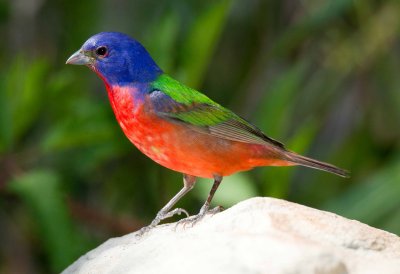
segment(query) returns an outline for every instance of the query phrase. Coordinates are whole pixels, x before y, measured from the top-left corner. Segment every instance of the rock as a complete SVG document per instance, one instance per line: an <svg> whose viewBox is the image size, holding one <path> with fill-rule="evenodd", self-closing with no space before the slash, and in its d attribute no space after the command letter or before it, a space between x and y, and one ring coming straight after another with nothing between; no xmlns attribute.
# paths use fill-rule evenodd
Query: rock
<svg viewBox="0 0 400 274"><path fill-rule="evenodd" d="M207 216L193 227L171 224L161 225L139 238L135 232L119 238L111 239L82 257L62 273L188 273L251 274L255 273L316 274L375 273L400 274L400 238L395 235L337 215L289 202L271 198L253 198L242 202L227 210L212 216Z"/></svg>

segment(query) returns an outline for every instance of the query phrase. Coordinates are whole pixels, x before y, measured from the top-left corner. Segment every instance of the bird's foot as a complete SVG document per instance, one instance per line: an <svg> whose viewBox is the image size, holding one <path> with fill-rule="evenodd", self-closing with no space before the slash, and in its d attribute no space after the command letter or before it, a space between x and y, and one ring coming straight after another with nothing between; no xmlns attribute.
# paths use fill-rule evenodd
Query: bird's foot
<svg viewBox="0 0 400 274"><path fill-rule="evenodd" d="M208 214L214 215L215 214L220 212L224 210L225 209L221 206L218 206L212 209L208 209L208 206L203 205L203 206L198 214L193 216L190 216L177 222L175 228L179 225L183 225L183 229L184 228L188 225L192 225L190 226L192 227L196 224L201 220Z"/></svg>
<svg viewBox="0 0 400 274"><path fill-rule="evenodd" d="M180 208L176 208L168 212L164 212L162 211L158 212L156 216L152 222L150 223L151 224L140 229L136 235L137 237L141 237L155 227L163 220L174 216L175 215L186 214L187 217L189 217L189 213L184 209Z"/></svg>

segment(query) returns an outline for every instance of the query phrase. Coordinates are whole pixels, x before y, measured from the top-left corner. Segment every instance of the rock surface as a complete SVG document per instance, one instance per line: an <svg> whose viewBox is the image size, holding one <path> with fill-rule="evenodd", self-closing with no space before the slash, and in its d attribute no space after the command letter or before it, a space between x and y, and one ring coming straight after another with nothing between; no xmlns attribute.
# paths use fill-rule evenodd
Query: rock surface
<svg viewBox="0 0 400 274"><path fill-rule="evenodd" d="M297 273L334 274L356 273L363 274L375 273L400 274L400 238L395 235L337 215L281 200L270 198L253 198L242 202L227 210L213 216L207 216L193 227L184 228L180 225L170 224L159 226L140 238L134 233L118 238L111 239L82 257L62 273L187 273L252 274L258 273L273 274L277 273L293 274Z"/></svg>

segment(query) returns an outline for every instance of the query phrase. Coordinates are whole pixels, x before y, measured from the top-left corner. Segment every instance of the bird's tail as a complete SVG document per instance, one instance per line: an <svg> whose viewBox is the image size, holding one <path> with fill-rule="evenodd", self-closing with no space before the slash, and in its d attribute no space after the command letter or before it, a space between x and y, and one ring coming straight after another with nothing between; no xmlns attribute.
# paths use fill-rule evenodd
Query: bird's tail
<svg viewBox="0 0 400 274"><path fill-rule="evenodd" d="M350 174L349 171L342 169L330 164L306 157L297 154L292 152L286 152L285 155L286 160L290 162L308 167L325 171L344 177L348 178Z"/></svg>

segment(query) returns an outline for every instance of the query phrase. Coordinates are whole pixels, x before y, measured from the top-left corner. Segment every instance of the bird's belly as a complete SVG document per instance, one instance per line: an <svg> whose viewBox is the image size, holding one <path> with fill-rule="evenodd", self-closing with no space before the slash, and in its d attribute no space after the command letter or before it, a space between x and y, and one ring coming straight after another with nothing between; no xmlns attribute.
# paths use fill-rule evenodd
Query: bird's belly
<svg viewBox="0 0 400 274"><path fill-rule="evenodd" d="M211 178L215 175L225 176L239 170L249 169L251 166L240 167L242 161L238 159L232 160L232 156L235 157L235 152L230 144L226 140L215 139L211 140L208 136L197 132L174 125L168 125L167 127L146 129L142 129L141 135L129 138L142 152L156 162L170 169L183 173L193 175L199 177Z"/></svg>

